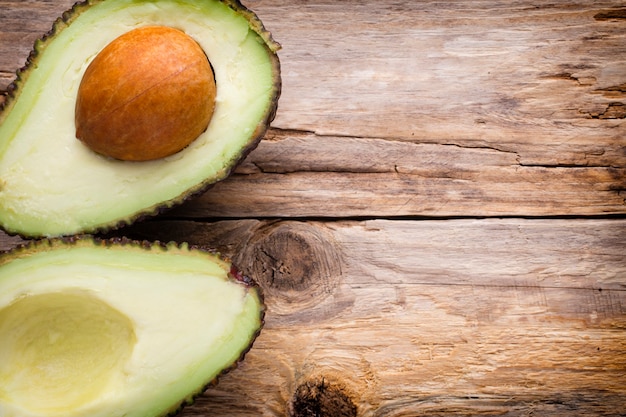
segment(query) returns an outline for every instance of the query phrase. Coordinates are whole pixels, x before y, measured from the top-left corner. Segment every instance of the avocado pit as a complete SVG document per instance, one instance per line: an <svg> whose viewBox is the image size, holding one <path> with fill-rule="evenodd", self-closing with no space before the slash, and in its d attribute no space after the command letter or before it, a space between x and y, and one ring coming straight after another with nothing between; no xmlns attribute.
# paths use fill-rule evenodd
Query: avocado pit
<svg viewBox="0 0 626 417"><path fill-rule="evenodd" d="M92 61L85 72L78 90L75 112L76 137L93 151L112 158L129 161L144 161L158 159L171 155L183 149L196 139L208 126L215 108L216 85L211 65L203 50L197 42L180 30L163 26L148 26L131 30L112 41Z"/></svg>

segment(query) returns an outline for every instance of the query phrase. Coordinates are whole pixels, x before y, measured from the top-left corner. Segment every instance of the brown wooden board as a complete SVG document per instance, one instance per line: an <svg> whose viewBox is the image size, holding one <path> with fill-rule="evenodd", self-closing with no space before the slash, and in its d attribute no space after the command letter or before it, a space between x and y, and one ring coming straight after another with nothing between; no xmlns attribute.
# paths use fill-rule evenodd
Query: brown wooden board
<svg viewBox="0 0 626 417"><path fill-rule="evenodd" d="M254 1L249 3L283 47L280 53L283 78L283 92L273 130L244 170L189 206L181 215L221 217L384 216L475 216L598 215L625 213L626 165L626 90L626 27L623 4L616 2L580 2L543 3L479 1L443 6L438 2L308 2ZM42 35L70 1L48 2L1 1L0 62L1 87L9 84L15 70L23 64L34 39Z"/></svg>
<svg viewBox="0 0 626 417"><path fill-rule="evenodd" d="M268 306L265 328L242 364L183 411L182 416L450 416L454 415L553 416L618 416L626 414L626 44L626 8L622 1L400 1L252 0L243 2L258 14L281 46L283 89L276 118L268 134L232 176L204 194L163 215L111 233L138 239L183 241L219 249L262 286ZM28 55L32 45L73 2L66 0L36 1L0 0L0 90L5 90ZM0 234L1 251L17 246L23 239Z"/></svg>

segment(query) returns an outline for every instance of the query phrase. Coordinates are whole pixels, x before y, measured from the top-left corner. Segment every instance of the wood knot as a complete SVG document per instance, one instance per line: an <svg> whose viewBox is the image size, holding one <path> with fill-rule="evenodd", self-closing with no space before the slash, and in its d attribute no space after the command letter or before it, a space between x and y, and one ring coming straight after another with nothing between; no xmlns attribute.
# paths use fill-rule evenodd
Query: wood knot
<svg viewBox="0 0 626 417"><path fill-rule="evenodd" d="M310 223L288 222L270 223L259 229L233 261L257 281L263 289L266 297L275 313L284 314L309 308L316 305L333 293L341 278L341 263L337 245L323 228Z"/></svg>
<svg viewBox="0 0 626 417"><path fill-rule="evenodd" d="M329 383L325 378L318 379L304 382L297 387L291 402L289 409L289 417L353 417L357 416L357 408L350 395L342 388L338 385Z"/></svg>

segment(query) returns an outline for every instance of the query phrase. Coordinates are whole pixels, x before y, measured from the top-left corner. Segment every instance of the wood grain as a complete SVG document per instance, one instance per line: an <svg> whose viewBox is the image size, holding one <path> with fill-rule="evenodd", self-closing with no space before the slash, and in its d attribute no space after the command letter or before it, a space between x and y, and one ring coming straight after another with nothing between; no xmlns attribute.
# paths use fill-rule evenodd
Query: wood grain
<svg viewBox="0 0 626 417"><path fill-rule="evenodd" d="M545 3L476 1L446 6L438 2L275 2L251 2L280 42L284 89L274 126L276 143L265 143L250 158L258 169L247 171L248 176L235 176L178 214L215 217L264 216L472 216L598 215L625 212L626 164L626 126L624 120L626 69L626 22L620 2L553 2Z"/></svg>
<svg viewBox="0 0 626 417"><path fill-rule="evenodd" d="M626 129L624 112L626 76L626 23L623 4L614 1L582 2L517 2L475 1L443 6L440 2L322 1L292 1L261 0L248 2L283 46L280 52L284 89L272 132L248 161L247 167L175 215L190 217L253 217L530 216L622 214L626 212ZM44 2L3 1L0 5L0 74L4 88L12 78L11 74L23 64L32 43L71 2L61 0Z"/></svg>
<svg viewBox="0 0 626 417"><path fill-rule="evenodd" d="M233 176L215 186L211 191L171 214L178 217L302 217L495 216L595 215L624 213L626 209L626 157L616 154L604 155L606 166L570 166L526 164L517 152L452 145L417 143L368 138L321 137L311 134L272 131Z"/></svg>
<svg viewBox="0 0 626 417"><path fill-rule="evenodd" d="M183 416L229 415L304 416L523 415L622 415L626 393L626 261L626 220L555 220L487 219L481 220L318 222L239 220L215 222L167 221L143 222L116 233L136 239L185 241L219 249L262 286L268 307L265 328L244 362L183 412ZM15 240L0 239L3 249L15 245Z"/></svg>
<svg viewBox="0 0 626 417"><path fill-rule="evenodd" d="M245 0L284 47L280 52L284 88L273 128L233 175L204 194L159 217L108 234L138 239L183 241L219 249L262 286L268 307L265 328L244 362L184 410L181 416L277 416L304 417L501 415L506 416L624 416L626 408L626 42L626 9L620 1L521 1L475 0L462 2L370 0L363 1ZM72 0L0 0L0 90L5 90L23 64L35 40L49 29L54 19L72 5ZM0 250L8 250L24 240L0 233Z"/></svg>
<svg viewBox="0 0 626 417"><path fill-rule="evenodd" d="M547 220L481 220L326 222L261 221L253 220L216 222L162 221L137 224L123 234L138 239L178 239L219 248L262 285L268 306L266 327L244 363L182 414L186 416L223 415L307 416L322 415L412 416L426 415L622 415L626 393L626 261L626 220ZM318 407L319 414L308 413L309 407ZM338 406L345 414L336 414Z"/></svg>
<svg viewBox="0 0 626 417"><path fill-rule="evenodd" d="M322 134L468 142L537 143L548 144L556 137L585 143L590 137L598 137L594 127L621 125L615 113L608 114L610 103L623 103L624 59L623 37L625 33L622 3L606 1L586 2L510 2L476 1L445 5L439 2L366 2L298 1L278 4L270 1L252 2L283 46L285 91L284 109L278 116L276 127L304 129Z"/></svg>

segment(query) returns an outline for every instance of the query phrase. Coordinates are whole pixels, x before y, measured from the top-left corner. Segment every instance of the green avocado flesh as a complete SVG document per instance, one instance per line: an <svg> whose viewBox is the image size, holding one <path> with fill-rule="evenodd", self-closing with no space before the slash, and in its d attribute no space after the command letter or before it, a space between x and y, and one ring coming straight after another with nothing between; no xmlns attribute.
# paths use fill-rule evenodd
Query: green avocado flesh
<svg viewBox="0 0 626 417"><path fill-rule="evenodd" d="M147 247L134 242L96 241L85 238L73 241L58 239L40 241L0 256L0 417L138 417L163 416L173 413L199 393L218 376L242 359L262 327L264 307L258 288L237 273L228 262L216 254L173 244Z"/></svg>
<svg viewBox="0 0 626 417"><path fill-rule="evenodd" d="M201 0L94 0L76 6L57 23L50 35L35 44L35 52L26 68L19 73L13 92L0 115L0 227L10 233L30 237L51 237L103 231L123 225L177 204L228 176L234 167L258 143L275 114L280 88L279 62L276 53L279 48L254 14L235 1ZM134 28L150 25L168 26L182 30L202 47L213 67L217 88L216 104L212 119L206 131L182 151L162 159L140 163L108 159L93 152L77 139L74 117L76 96L83 74L91 60L111 41Z"/></svg>

